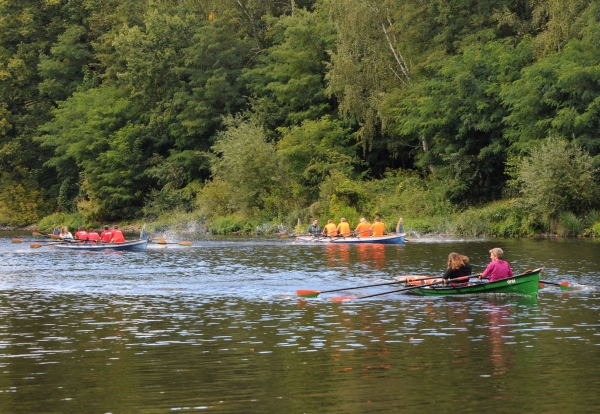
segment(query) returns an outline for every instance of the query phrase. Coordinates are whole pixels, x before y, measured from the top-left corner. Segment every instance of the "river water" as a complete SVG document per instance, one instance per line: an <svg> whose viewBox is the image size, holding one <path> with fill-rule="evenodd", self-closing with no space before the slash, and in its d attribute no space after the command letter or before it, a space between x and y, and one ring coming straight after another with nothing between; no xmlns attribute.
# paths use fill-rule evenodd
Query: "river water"
<svg viewBox="0 0 600 414"><path fill-rule="evenodd" d="M277 413L385 413L394 412L597 413L600 396L600 241L577 239L416 239L399 246L330 246L295 243L293 239L265 238L197 238L191 247L150 245L146 252L65 252L49 248L31 249L28 234L4 233L0 235L0 413L157 413L174 412ZM543 280L571 283L568 293L552 286L540 290L538 298L500 297L423 298L404 293L338 303L326 299L336 295L357 295L384 292L395 287L382 286L321 295L318 299L298 300L295 289L332 289L389 281L393 276L407 274L437 275L443 273L449 251L469 255L475 273L485 269L491 247L502 247L515 272L544 266ZM25 243L11 244L11 237L23 237ZM171 235L173 243L191 237Z"/></svg>

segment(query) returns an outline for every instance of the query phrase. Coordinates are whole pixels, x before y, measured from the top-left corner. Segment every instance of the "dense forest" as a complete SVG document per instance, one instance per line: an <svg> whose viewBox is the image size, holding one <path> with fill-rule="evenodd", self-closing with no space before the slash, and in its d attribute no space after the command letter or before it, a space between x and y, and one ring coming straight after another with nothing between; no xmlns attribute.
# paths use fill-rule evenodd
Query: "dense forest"
<svg viewBox="0 0 600 414"><path fill-rule="evenodd" d="M50 226L66 220L88 224L133 220L168 221L178 217L203 223L213 232L256 231L318 219L346 217L355 226L359 218L379 215L391 223L403 216L409 229L467 234L525 235L550 232L567 235L600 234L600 2L584 0L77 0L0 0L0 226L23 226L40 222Z"/></svg>

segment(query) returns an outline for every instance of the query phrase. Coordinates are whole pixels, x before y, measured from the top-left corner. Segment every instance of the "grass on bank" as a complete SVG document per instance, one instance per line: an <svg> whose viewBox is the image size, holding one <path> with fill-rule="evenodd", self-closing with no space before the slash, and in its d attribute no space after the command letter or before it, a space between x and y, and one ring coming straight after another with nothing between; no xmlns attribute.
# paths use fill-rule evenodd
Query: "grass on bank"
<svg viewBox="0 0 600 414"><path fill-rule="evenodd" d="M479 208L474 208L447 216L432 216L422 217L410 215L403 217L406 234L423 236L433 234L453 236L529 237L543 235L555 235L565 237L600 237L600 211L593 210L581 218L572 213L562 213L557 220L545 225L531 216L514 200L494 202ZM149 234L159 234L169 231L201 235L209 234L218 235L241 234L252 234L262 236L275 235L285 233L303 233L311 222L312 217L300 218L300 226L298 226L298 217L290 218L286 221L260 221L238 215L219 217L209 220L195 213L174 212L158 217L155 221L148 223L146 229ZM80 227L100 229L104 226L97 223L86 223L79 213L68 214L56 213L41 220L38 224L39 231L48 233L65 225L72 231ZM388 232L394 231L399 216L382 217ZM119 227L130 228L132 232L141 229L143 221L123 224ZM358 219L350 218L350 226L356 226ZM326 223L326 218L318 218L320 224Z"/></svg>

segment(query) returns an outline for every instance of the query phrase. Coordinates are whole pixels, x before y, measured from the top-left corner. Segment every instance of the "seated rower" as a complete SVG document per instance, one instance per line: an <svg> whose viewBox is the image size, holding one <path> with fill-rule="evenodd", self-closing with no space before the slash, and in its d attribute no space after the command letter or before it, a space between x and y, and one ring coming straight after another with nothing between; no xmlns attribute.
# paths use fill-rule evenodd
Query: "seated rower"
<svg viewBox="0 0 600 414"><path fill-rule="evenodd" d="M341 220L336 229L337 231L337 235L343 237L347 237L351 236L351 233L349 224L346 219L342 217Z"/></svg>
<svg viewBox="0 0 600 414"><path fill-rule="evenodd" d="M384 234L385 228L385 224L381 222L381 220L379 216L378 216L374 218L374 222L370 229L372 237L376 237L383 236Z"/></svg>
<svg viewBox="0 0 600 414"><path fill-rule="evenodd" d="M117 225L114 225L114 227L112 231L111 238L110 242L115 243L121 243L125 242L125 239L122 232L119 229Z"/></svg>
<svg viewBox="0 0 600 414"><path fill-rule="evenodd" d="M359 223L356 228L355 231L357 237L369 237L370 235L371 224L364 218L361 218Z"/></svg>
<svg viewBox="0 0 600 414"><path fill-rule="evenodd" d="M58 234L60 238L64 240L68 240L73 239L73 237L71 233L69 232L67 227L65 226L64 225L61 229L59 234Z"/></svg>
<svg viewBox="0 0 600 414"><path fill-rule="evenodd" d="M443 283L445 284L453 281L451 280L463 276L470 276L472 272L472 268L469 262L469 257L453 252L448 255L448 267L446 271L443 276Z"/></svg>
<svg viewBox="0 0 600 414"><path fill-rule="evenodd" d="M323 231L323 235L329 237L333 237L337 235L337 226L334 224L332 220L328 220L326 225L324 226Z"/></svg>
<svg viewBox="0 0 600 414"><path fill-rule="evenodd" d="M509 263L503 260L503 250L500 248L494 248L490 250L489 249L491 261L486 268L482 274L478 276L478 280L489 278L489 282L505 279L513 276L513 272Z"/></svg>
<svg viewBox="0 0 600 414"><path fill-rule="evenodd" d="M88 234L88 239L90 243L98 243L100 240L100 236L95 230L95 229L90 228Z"/></svg>
<svg viewBox="0 0 600 414"><path fill-rule="evenodd" d="M321 228L318 224L318 220L316 219L314 219L311 225L308 227L307 232L310 235L316 237L320 235L322 230Z"/></svg>
<svg viewBox="0 0 600 414"><path fill-rule="evenodd" d="M85 230L83 226L80 226L75 234L75 238L80 240L81 241L87 241L88 239L88 234Z"/></svg>
<svg viewBox="0 0 600 414"><path fill-rule="evenodd" d="M107 243L109 243L111 239L112 235L112 233L108 225L106 225L104 226L104 230L100 235L102 242Z"/></svg>

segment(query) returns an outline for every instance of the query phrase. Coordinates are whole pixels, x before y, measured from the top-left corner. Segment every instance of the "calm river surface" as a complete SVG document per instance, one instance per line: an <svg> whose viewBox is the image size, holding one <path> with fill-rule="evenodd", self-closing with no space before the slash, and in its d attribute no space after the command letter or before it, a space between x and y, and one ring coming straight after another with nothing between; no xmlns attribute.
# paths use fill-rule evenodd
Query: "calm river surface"
<svg viewBox="0 0 600 414"><path fill-rule="evenodd" d="M518 239L417 239L400 246L332 246L297 244L291 239L267 238L195 238L193 247L150 245L146 252L79 253L28 247L32 241L26 233L0 233L0 413L129 413L204 412L243 413L457 413L596 413L600 404L600 242L596 240ZM473 297L427 298L396 294L340 303L326 300L336 294L322 294L319 299L298 300L295 289L331 289L389 281L396 274L442 274L450 251L468 255L477 274L486 267L491 247L502 247L515 272L545 266L542 279L557 282L567 280L574 288L566 293L554 287L541 288L538 299ZM383 286L341 292L336 295L356 295L381 292L395 288ZM27 242L12 245L10 237L23 237ZM171 240L191 240L189 235Z"/></svg>

